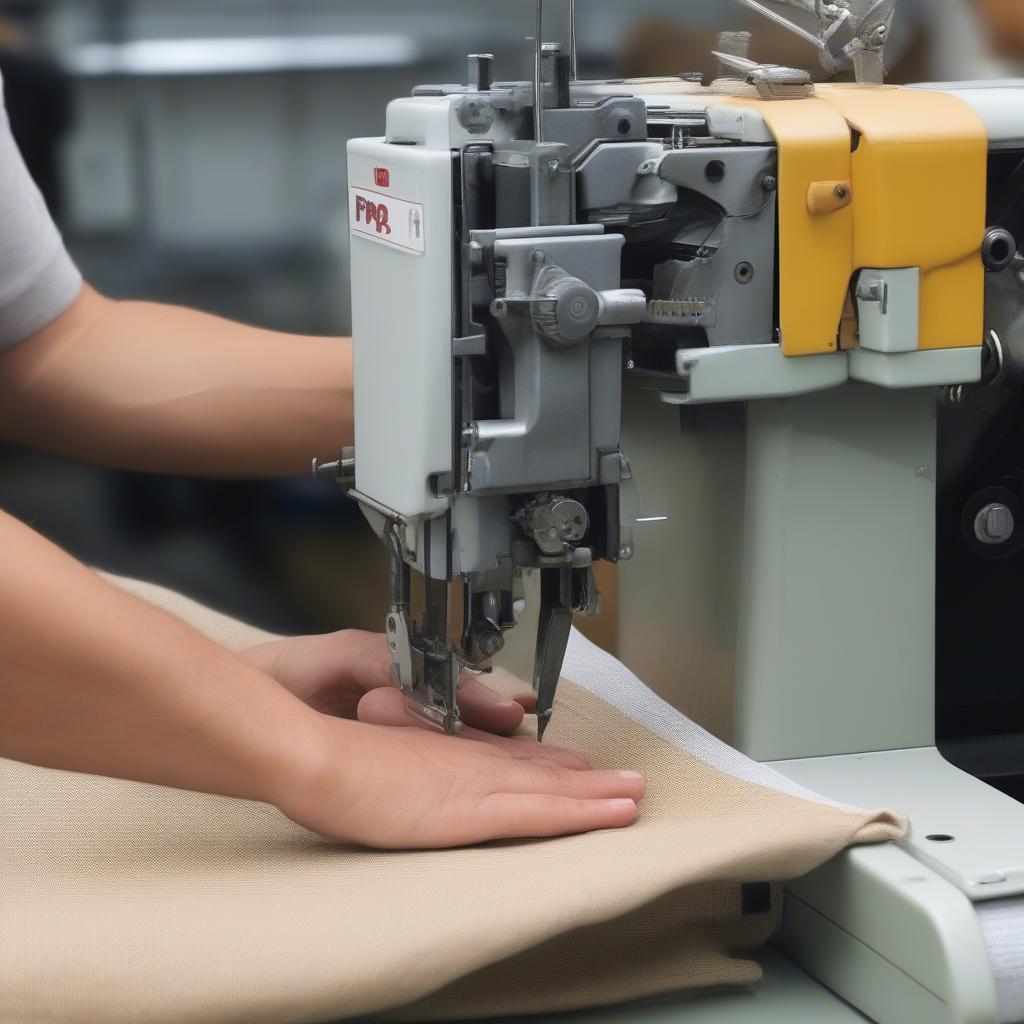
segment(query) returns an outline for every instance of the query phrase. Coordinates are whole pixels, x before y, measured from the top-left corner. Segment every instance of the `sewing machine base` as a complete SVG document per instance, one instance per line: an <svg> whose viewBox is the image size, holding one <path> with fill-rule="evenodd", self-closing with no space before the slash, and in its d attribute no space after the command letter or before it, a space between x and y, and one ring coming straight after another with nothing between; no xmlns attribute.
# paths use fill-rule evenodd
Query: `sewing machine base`
<svg viewBox="0 0 1024 1024"><path fill-rule="evenodd" d="M680 993L624 1005L564 1013L471 1022L466 1024L571 1024L584 1021L588 1024L736 1024L740 1021L756 1024L864 1024L869 1020L808 975L778 948L769 947L760 958L764 971L764 978L759 984L745 988Z"/></svg>

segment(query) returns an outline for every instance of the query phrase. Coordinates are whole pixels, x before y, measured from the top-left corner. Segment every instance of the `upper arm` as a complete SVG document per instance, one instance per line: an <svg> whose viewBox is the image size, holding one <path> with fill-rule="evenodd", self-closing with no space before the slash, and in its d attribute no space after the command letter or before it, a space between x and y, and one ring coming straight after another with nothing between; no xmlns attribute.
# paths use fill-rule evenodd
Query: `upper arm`
<svg viewBox="0 0 1024 1024"><path fill-rule="evenodd" d="M40 192L31 178L12 135L6 109L0 101L0 347L15 344L35 334L62 314L73 304L82 288L81 276L67 253L59 232L50 216Z"/></svg>

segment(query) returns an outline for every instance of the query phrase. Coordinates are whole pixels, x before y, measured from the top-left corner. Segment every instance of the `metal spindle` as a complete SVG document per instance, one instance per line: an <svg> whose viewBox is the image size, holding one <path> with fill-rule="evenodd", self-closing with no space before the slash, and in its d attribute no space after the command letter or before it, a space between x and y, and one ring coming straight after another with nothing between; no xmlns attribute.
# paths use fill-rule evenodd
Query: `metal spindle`
<svg viewBox="0 0 1024 1024"><path fill-rule="evenodd" d="M544 0L536 0L536 18L534 44L534 129L535 142L539 143L543 141L543 118L542 79L542 50L543 28L543 6Z"/></svg>
<svg viewBox="0 0 1024 1024"><path fill-rule="evenodd" d="M570 47L570 75L571 81L575 82L579 80L578 65L577 27L576 10L576 0L569 0L569 25Z"/></svg>

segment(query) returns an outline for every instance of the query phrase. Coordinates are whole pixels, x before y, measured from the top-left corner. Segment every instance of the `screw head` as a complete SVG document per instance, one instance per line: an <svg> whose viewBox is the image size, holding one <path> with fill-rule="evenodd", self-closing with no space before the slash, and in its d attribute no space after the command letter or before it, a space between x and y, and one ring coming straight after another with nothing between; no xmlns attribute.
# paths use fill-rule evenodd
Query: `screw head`
<svg viewBox="0 0 1024 1024"><path fill-rule="evenodd" d="M553 174L557 173L560 168L560 161L557 159L550 159L547 164L547 169L549 173Z"/></svg>
<svg viewBox="0 0 1024 1024"><path fill-rule="evenodd" d="M845 184L837 184L834 189L834 195L840 199L845 199L848 197L850 190Z"/></svg>
<svg viewBox="0 0 1024 1024"><path fill-rule="evenodd" d="M1000 502L991 502L978 511L974 521L974 531L976 539L982 544L991 545L1004 544L1012 538L1015 527L1014 517L1010 507Z"/></svg>
<svg viewBox="0 0 1024 1024"><path fill-rule="evenodd" d="M741 284L749 283L752 279L754 275L754 269L752 264L747 261L742 261L735 266L734 271L734 275L737 282Z"/></svg>
<svg viewBox="0 0 1024 1024"><path fill-rule="evenodd" d="M632 547L629 545L622 545L618 552L618 558L621 560L628 560L632 557L633 551Z"/></svg>

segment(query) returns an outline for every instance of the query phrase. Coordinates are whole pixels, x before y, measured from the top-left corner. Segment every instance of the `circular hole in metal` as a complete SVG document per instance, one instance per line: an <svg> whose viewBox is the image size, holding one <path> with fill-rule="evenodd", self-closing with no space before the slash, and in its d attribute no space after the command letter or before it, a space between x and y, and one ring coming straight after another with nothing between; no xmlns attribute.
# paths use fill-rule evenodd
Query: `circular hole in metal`
<svg viewBox="0 0 1024 1024"><path fill-rule="evenodd" d="M736 265L734 272L735 279L742 284L748 283L752 278L754 274L754 267L748 262L744 261Z"/></svg>
<svg viewBox="0 0 1024 1024"><path fill-rule="evenodd" d="M712 182L719 182L725 177L726 169L724 162L720 160L710 160L705 168L705 177Z"/></svg>
<svg viewBox="0 0 1024 1024"><path fill-rule="evenodd" d="M982 244L981 253L984 266L990 272L1003 270L1011 264L1016 252L1016 241L1013 235L1003 227L991 227L985 233Z"/></svg>
<svg viewBox="0 0 1024 1024"><path fill-rule="evenodd" d="M926 840L934 842L945 843L954 841L955 837L951 835L943 833L935 833L926 835Z"/></svg>
<svg viewBox="0 0 1024 1024"><path fill-rule="evenodd" d="M632 121L628 118L622 117L617 124L617 130L619 134L624 136L630 134L632 127Z"/></svg>

